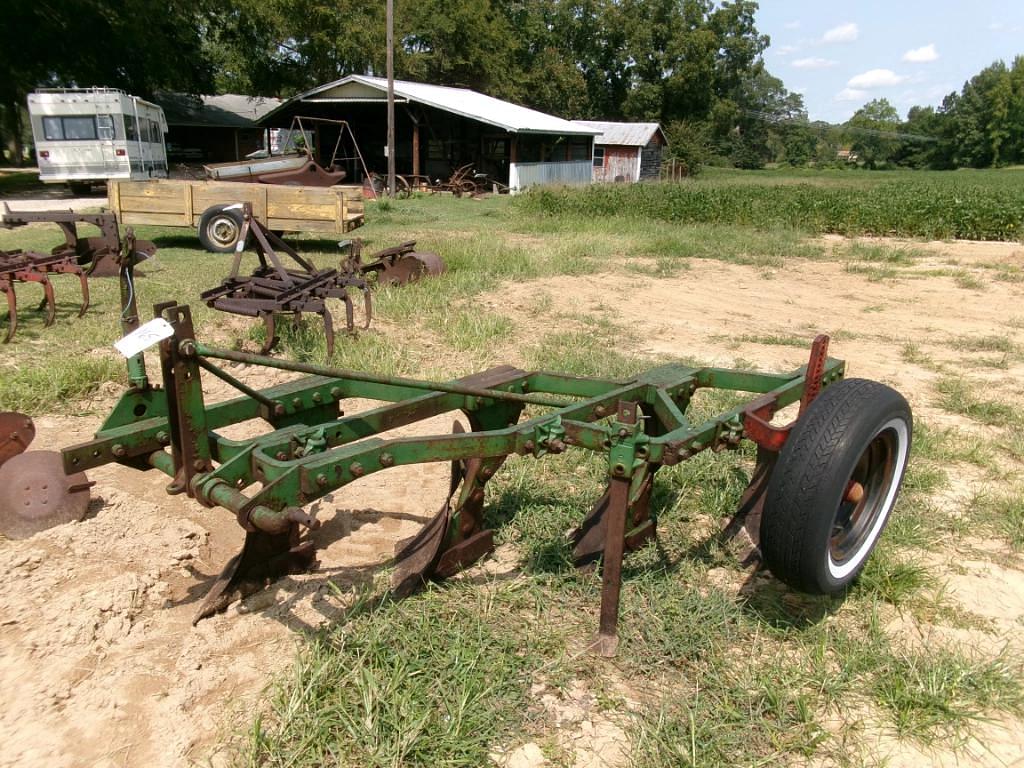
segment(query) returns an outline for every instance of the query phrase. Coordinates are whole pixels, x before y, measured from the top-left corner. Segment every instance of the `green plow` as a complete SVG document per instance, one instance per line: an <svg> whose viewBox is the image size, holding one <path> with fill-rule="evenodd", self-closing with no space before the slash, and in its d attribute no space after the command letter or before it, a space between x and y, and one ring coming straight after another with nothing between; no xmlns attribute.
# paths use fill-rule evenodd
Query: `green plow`
<svg viewBox="0 0 1024 768"><path fill-rule="evenodd" d="M626 380L579 377L503 366L443 383L306 364L208 346L196 339L188 306L159 304L154 313L173 327L173 335L159 342L161 385L151 384L140 354L128 361L131 385L92 440L62 450L64 471L72 475L112 462L168 475L168 492L186 494L206 506L228 509L247 533L243 550L228 563L194 619L198 621L283 575L315 566L314 531L321 523L303 508L359 478L395 467L426 462L451 462L450 492L436 516L412 539L397 544L391 590L399 597L469 566L494 549L493 532L484 527L485 486L508 456L554 457L570 449L598 452L607 460L607 489L569 538L578 564L600 562L603 580L599 625L592 649L604 655L615 654L623 557L656 535L650 500L655 472L704 452L735 449L746 439L758 444L758 463L736 516L722 531L725 537L744 536L750 560L760 560L784 582L807 592L837 593L859 574L891 512L906 465L912 429L909 407L898 393L876 382L844 379L844 362L827 357L828 337L815 339L807 365L787 374L663 365ZM706 387L752 394L748 402L700 423L691 423L686 414L695 392ZM225 361L305 373L307 377L259 391L246 385L221 366ZM429 436L392 437L389 431L441 415L462 412L470 430ZM274 431L251 440L227 440L218 430L257 417L269 423ZM212 375L239 391L235 399L207 405L202 386L203 375ZM387 403L356 414L343 414L343 406L354 397ZM788 426L772 424L776 412L799 401L800 415Z"/></svg>

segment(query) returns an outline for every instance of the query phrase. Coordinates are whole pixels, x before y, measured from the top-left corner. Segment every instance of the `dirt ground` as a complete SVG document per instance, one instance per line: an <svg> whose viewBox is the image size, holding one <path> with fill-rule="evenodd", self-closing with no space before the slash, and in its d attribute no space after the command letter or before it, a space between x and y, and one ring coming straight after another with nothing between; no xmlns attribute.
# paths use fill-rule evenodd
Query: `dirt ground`
<svg viewBox="0 0 1024 768"><path fill-rule="evenodd" d="M183 766L227 763L233 735L246 730L266 685L291 663L302 632L337 617L352 586L374 579L398 540L412 534L437 510L447 485L446 466L433 465L392 470L355 483L320 505L319 571L285 579L193 628L190 621L212 578L241 544L243 534L228 514L164 494L165 477L111 465L89 473L97 483L87 519L19 541L0 541L0 689L5 695L0 717L0 766ZM1012 244L914 243L920 256L898 281L872 282L835 261L794 261L774 270L701 260L668 279L621 272L507 285L481 303L513 320L518 338L528 343L573 317L597 314L631 330L649 356L676 355L732 366L740 359L761 368L793 368L806 360L803 349L765 340L773 335L811 339L818 330L833 334L832 354L850 360L848 375L876 378L905 392L917 414L933 425L954 425L983 436L988 429L937 408L933 369L904 362L901 349L910 340L936 361L958 365L981 353L957 351L950 342L957 337L1007 337L1024 347L1023 284L991 279L991 263L1024 264L1024 247ZM950 596L994 623L996 640L1019 633L1024 622L1024 558L997 542L978 542L999 552L999 559L965 559L947 573ZM626 754L621 730L589 712L586 690L552 693L539 686L535 694L565 728L566 744L575 750L577 766L620 765ZM1003 721L987 725L986 745L956 759L959 765L1024 765L1024 727ZM100 417L38 417L36 448L56 448L91 438ZM1024 405L1024 365L1017 358L1005 366L971 370L996 395ZM920 755L899 741L880 737L878 751L895 765L955 764L952 755ZM544 763L538 747L526 743L494 758L502 765L535 766ZM964 473L956 479L949 503L968 497L981 480ZM984 287L961 288L949 270L977 271ZM542 292L550 294L552 311L538 316L527 313ZM252 370L234 371L249 383L270 384L283 380L277 373L257 380ZM439 417L425 427L431 432L449 432L452 419Z"/></svg>

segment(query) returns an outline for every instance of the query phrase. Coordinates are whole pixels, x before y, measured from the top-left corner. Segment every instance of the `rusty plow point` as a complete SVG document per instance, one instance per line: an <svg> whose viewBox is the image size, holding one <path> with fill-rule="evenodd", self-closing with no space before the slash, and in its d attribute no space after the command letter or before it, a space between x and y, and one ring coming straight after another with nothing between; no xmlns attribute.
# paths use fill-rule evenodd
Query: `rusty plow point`
<svg viewBox="0 0 1024 768"><path fill-rule="evenodd" d="M265 339L260 351L260 355L267 355L276 346L278 339L276 332L276 321L273 312L267 312L262 315L265 328Z"/></svg>
<svg viewBox="0 0 1024 768"><path fill-rule="evenodd" d="M55 321L56 310L54 289L51 282L44 277L42 281L42 285L44 292L44 299L42 303L46 308L46 315L44 323L44 327L50 327Z"/></svg>
<svg viewBox="0 0 1024 768"><path fill-rule="evenodd" d="M332 357L334 353L335 339L333 323L333 319L330 313L327 309L325 304L323 309L319 314L321 315L323 322L326 340L326 351L328 358Z"/></svg>
<svg viewBox="0 0 1024 768"><path fill-rule="evenodd" d="M573 549L573 558L575 566L580 567L596 562L601 556L606 546L607 514L611 491L609 486L595 504L578 528L571 530L566 536ZM629 505L629 514L627 518L627 532L625 544L627 551L636 551L657 534L655 521L649 517L650 502L654 475L653 471L644 478L639 490Z"/></svg>
<svg viewBox="0 0 1024 768"><path fill-rule="evenodd" d="M0 467L11 458L24 452L35 438L35 430L34 423L29 416L16 412L0 412Z"/></svg>
<svg viewBox="0 0 1024 768"><path fill-rule="evenodd" d="M248 532L242 550L231 558L214 583L192 621L193 627L200 621L226 609L231 604L257 592L283 576L307 572L316 566L315 545L312 541L299 542L299 524L293 521L286 532L275 534L270 534L259 531Z"/></svg>
<svg viewBox="0 0 1024 768"><path fill-rule="evenodd" d="M779 454L775 451L758 447L756 465L747 487L742 494L736 513L730 518L722 529L721 538L723 542L734 542L734 551L742 566L746 567L760 563L761 559L760 543L760 527L767 486Z"/></svg>
<svg viewBox="0 0 1024 768"><path fill-rule="evenodd" d="M602 591L598 634L590 648L599 655L610 658L616 654L618 645L617 627L621 589L622 565L625 548L625 532L629 500L629 480L614 477L610 482L608 500L605 547L602 560Z"/></svg>
<svg viewBox="0 0 1024 768"><path fill-rule="evenodd" d="M466 474L463 462L457 460L452 462L448 494L440 510L415 536L398 542L395 548L396 568L391 580L391 589L395 597L400 599L412 594L423 586L431 575L441 555L441 549L448 531L451 513L451 500ZM459 434L465 431L461 424L456 420L453 424L453 433Z"/></svg>
<svg viewBox="0 0 1024 768"><path fill-rule="evenodd" d="M80 318L84 316L90 305L90 296L87 275L83 272L79 271L78 274L80 281L83 301L77 317Z"/></svg>
<svg viewBox="0 0 1024 768"><path fill-rule="evenodd" d="M54 451L33 451L18 454L0 466L0 533L12 539L23 539L48 528L69 522L81 520L86 514L90 498L89 488L93 485L82 472L69 476L64 474L62 454Z"/></svg>

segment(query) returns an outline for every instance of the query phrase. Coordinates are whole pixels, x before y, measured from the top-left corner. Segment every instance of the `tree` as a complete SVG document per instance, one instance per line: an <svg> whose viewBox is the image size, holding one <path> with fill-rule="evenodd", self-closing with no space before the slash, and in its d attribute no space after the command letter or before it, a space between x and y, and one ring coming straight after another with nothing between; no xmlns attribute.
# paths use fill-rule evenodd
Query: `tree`
<svg viewBox="0 0 1024 768"><path fill-rule="evenodd" d="M870 101L855 113L845 125L847 131L852 137L852 149L869 169L891 161L898 146L898 139L896 135L900 126L899 114L893 105L885 98Z"/></svg>
<svg viewBox="0 0 1024 768"><path fill-rule="evenodd" d="M42 85L98 85L120 87L144 97L158 89L169 88L198 92L213 87L213 67L203 54L203 34L214 22L213 4L207 0L47 0L7 0L0 37L0 99L6 123L3 130L8 140L15 140L20 132L20 113L29 92ZM20 148L15 159L20 160Z"/></svg>

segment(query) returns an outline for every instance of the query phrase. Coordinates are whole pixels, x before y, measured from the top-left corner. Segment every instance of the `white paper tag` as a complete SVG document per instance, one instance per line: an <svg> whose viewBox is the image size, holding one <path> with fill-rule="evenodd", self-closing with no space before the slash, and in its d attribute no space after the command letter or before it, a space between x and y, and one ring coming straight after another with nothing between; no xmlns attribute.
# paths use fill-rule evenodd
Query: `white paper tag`
<svg viewBox="0 0 1024 768"><path fill-rule="evenodd" d="M174 334L173 326L162 318L154 318L136 329L122 338L113 345L126 358L130 358L162 340L168 338Z"/></svg>

